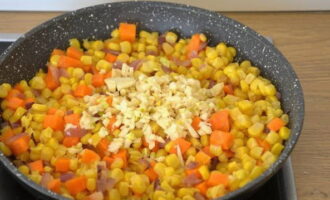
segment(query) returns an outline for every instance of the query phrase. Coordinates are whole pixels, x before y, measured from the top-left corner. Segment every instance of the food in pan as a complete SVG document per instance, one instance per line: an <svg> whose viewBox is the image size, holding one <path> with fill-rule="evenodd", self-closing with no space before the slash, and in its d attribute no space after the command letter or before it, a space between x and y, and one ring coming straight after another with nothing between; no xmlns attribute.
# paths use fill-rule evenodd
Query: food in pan
<svg viewBox="0 0 330 200"><path fill-rule="evenodd" d="M283 113L276 88L270 81L260 75L259 69L246 60L241 62L235 61L236 49L222 42L214 47L208 46L207 36L197 33L186 39L178 37L176 33L169 31L160 35L158 32L137 31L135 24L121 23L118 29L113 30L109 39L103 40L83 40L71 39L67 50L53 49L46 70L41 70L29 81L23 80L14 85L3 83L0 87L2 118L0 149L4 155L10 157L21 172L35 182L52 191L69 198L81 200L106 200L132 199L173 200L214 199L242 187L263 173L277 159L284 147L283 142L289 138L288 115Z"/></svg>

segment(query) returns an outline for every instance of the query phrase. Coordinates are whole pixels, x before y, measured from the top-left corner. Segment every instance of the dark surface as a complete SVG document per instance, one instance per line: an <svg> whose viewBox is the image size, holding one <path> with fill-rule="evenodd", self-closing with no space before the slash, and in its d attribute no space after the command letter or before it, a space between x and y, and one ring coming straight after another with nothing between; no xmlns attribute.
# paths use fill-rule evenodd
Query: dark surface
<svg viewBox="0 0 330 200"><path fill-rule="evenodd" d="M196 32L204 32L210 39L210 45L215 45L218 41L223 41L237 48L238 52L237 60L248 59L252 61L255 66L259 67L263 75L275 84L282 96L282 105L285 112L289 114L292 133L290 138L286 143L285 148L279 159L265 172L259 177L244 187L227 195L221 199L243 199L252 193L278 171L288 157L297 141L302 128L304 113L304 101L301 86L291 66L282 54L267 40L249 28L235 21L214 12L188 6L168 3L152 2L121 2L101 5L83 9L60 16L37 27L18 39L13 46L0 57L0 83L5 82L14 83L22 79L30 79L40 67L44 67L52 48L66 48L69 38L76 37L80 39L89 38L107 38L110 31L124 21L137 23L139 28L161 32L168 30L174 30L180 33L182 37L187 37ZM6 157L0 154L0 161L20 183L36 195L41 195L50 199L60 199L61 197L44 189L21 175Z"/></svg>

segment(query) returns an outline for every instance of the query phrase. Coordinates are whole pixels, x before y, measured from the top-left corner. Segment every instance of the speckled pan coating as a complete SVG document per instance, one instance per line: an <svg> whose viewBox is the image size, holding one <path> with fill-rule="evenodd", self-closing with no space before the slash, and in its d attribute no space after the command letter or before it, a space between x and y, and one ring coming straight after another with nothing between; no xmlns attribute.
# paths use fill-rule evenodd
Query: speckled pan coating
<svg viewBox="0 0 330 200"><path fill-rule="evenodd" d="M267 40L249 28L233 20L213 12L189 6L169 3L151 2L121 2L117 3L104 4L79 10L60 16L40 25L24 35L11 45L0 58L0 83L6 82L15 83L22 79L30 79L40 68L44 68L52 48L64 48L68 46L68 39L75 37L82 39L88 38L93 39L98 38L103 39L108 37L111 30L118 26L118 22L132 22L138 24L139 29L150 30L162 32L169 30L174 30L182 36L187 37L194 33L199 32L205 33L210 39L210 44L214 45L220 41L224 41L238 49L238 60L248 59L261 69L263 75L275 84L282 96L282 105L285 112L289 114L292 133L290 138L286 143L285 148L278 161L261 176L244 187L227 195L221 199L244 199L277 172L292 150L297 141L303 125L304 109L304 102L302 89L297 77L291 66L282 54ZM38 197L46 199L66 199L43 188L29 180L19 172L4 155L0 153L1 162L18 181Z"/></svg>

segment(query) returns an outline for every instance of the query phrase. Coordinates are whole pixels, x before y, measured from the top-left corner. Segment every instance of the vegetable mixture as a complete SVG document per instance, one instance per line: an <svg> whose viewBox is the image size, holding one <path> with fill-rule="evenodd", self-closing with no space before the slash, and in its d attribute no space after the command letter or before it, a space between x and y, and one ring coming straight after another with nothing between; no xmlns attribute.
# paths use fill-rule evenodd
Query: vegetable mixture
<svg viewBox="0 0 330 200"><path fill-rule="evenodd" d="M239 63L234 60L236 50L222 42L213 47L207 45L207 37L203 34L194 34L191 38L179 39L177 34L169 31L160 35L156 32L137 31L135 24L121 23L118 29L113 30L109 39L93 41L70 39L70 45L66 50L54 49L47 64L47 72L41 70L29 81L23 80L12 86L6 83L0 86L2 117L5 121L1 127L0 149L4 155L10 157L21 172L35 182L52 191L71 199L88 200L150 199L155 200L203 200L217 198L242 187L260 175L277 159L284 147L282 143L290 137L290 129L286 127L288 115L283 113L276 88L270 81L260 76L260 71L247 60Z"/></svg>

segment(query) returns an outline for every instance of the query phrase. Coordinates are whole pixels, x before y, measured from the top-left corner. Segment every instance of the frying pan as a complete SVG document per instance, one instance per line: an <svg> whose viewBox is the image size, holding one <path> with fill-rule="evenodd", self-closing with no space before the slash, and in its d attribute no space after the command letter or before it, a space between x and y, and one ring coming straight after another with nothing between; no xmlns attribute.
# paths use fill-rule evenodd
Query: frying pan
<svg viewBox="0 0 330 200"><path fill-rule="evenodd" d="M40 68L44 68L52 49L57 48L67 48L69 38L90 39L103 39L108 38L111 30L118 26L119 22L126 22L137 23L140 30L145 30L163 32L170 30L177 32L183 37L188 37L194 33L205 33L209 39L209 45L215 45L219 42L223 41L237 48L238 54L236 60L250 59L254 65L259 67L263 76L271 80L281 94L281 101L284 112L288 113L290 120L289 126L292 131L290 138L286 141L284 150L277 161L259 177L240 189L226 195L221 199L245 199L277 172L288 157L295 145L302 129L304 113L304 102L302 88L292 67L283 55L269 42L259 34L247 27L231 19L214 12L190 6L170 3L154 2L117 2L85 8L62 15L38 26L21 37L6 50L0 57L0 83L8 82L12 84L24 79L29 80ZM0 161L4 168L9 171L12 176L27 189L38 198L45 199L66 199L59 195L49 191L36 184L20 173L10 160L0 153Z"/></svg>

